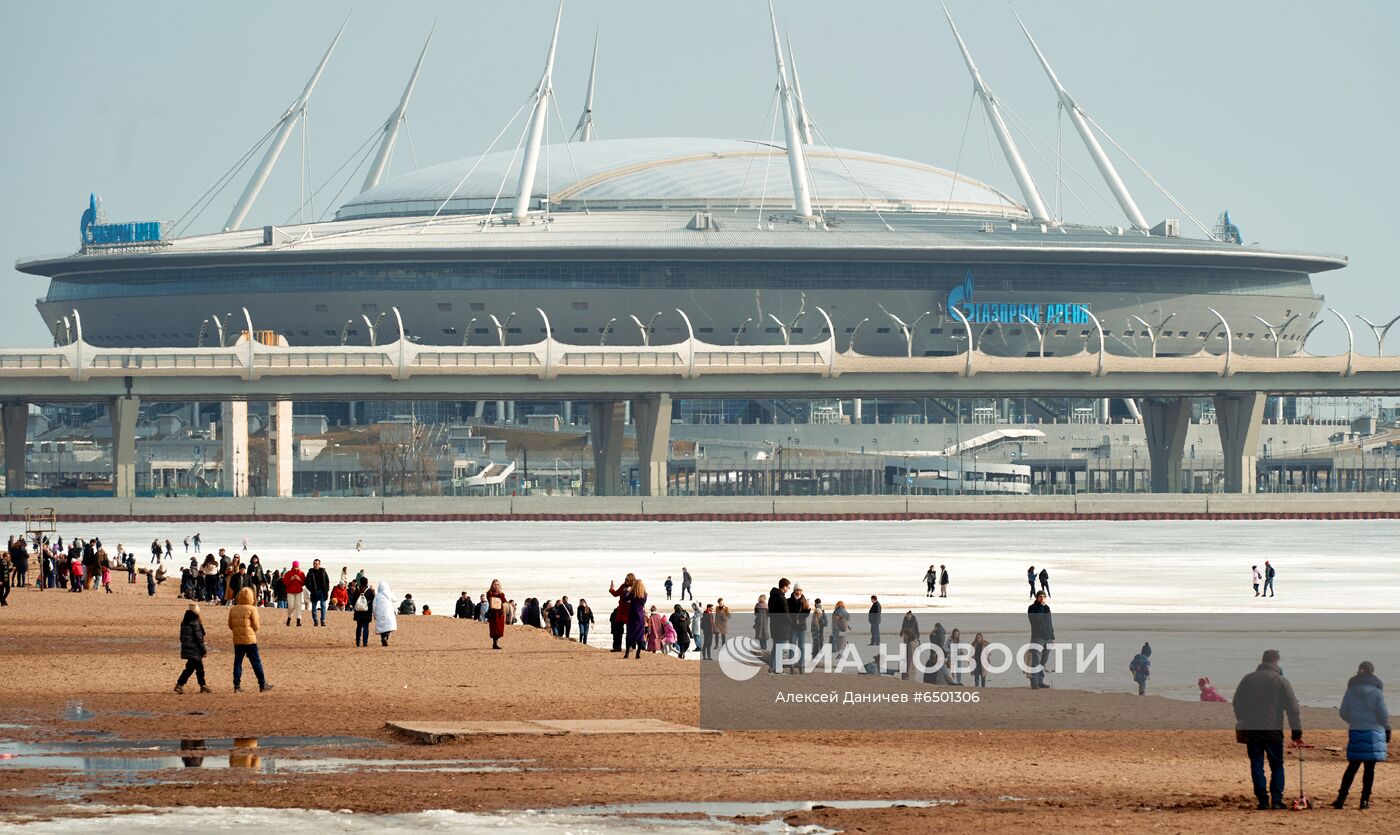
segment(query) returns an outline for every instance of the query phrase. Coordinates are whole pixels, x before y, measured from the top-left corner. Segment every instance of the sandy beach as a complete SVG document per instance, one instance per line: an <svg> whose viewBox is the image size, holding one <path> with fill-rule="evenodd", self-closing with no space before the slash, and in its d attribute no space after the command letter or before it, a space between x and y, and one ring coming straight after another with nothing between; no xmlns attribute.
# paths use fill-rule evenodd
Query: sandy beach
<svg viewBox="0 0 1400 835"><path fill-rule="evenodd" d="M966 829L1222 828L1250 831L1287 825L1300 831L1388 831L1393 765L1381 764L1371 811L1253 812L1244 749L1219 730L1117 731L729 732L707 736L622 734L487 738L436 745L418 744L384 728L390 720L659 719L691 726L698 722L699 676L696 665L657 655L631 660L522 627L509 628L502 652L491 652L484 625L441 617L403 617L389 647L354 648L349 614L332 614L329 627L285 627L276 610L264 610L260 646L273 691L231 693L231 644L224 610L206 607L211 695L171 691L179 669L178 624L184 605L168 582L153 599L119 575L116 595L16 589L0 617L5 739L18 742L80 744L89 755L156 756L152 749L187 739L209 740L205 767L147 772L134 781L89 770L0 766L0 825L105 807L245 806L383 813L446 809L473 812L664 802L769 801L941 801L923 808L814 809L766 816L847 831L924 832L938 826ZM1228 707L1172 700L1009 688L997 697L1047 711L1088 704L1103 715L1152 707L1191 728L1206 710ZM1343 765L1344 730L1311 731L1306 787L1314 800L1331 802ZM327 736L334 739L256 752L219 750L217 739ZM448 771L413 763L471 760L472 766ZM1305 726L1321 727L1328 711L1305 710ZM317 771L316 763L348 760L362 764ZM1290 765L1290 796L1296 787L1296 764ZM147 750L132 750L136 740L153 741ZM294 767L263 768L273 758Z"/></svg>

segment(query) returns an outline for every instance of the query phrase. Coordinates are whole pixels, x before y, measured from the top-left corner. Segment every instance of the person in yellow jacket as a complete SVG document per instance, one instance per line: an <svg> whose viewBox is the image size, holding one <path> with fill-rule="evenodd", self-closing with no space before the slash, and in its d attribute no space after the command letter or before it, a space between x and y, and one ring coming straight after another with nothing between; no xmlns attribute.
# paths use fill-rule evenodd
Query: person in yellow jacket
<svg viewBox="0 0 1400 835"><path fill-rule="evenodd" d="M267 683L261 663L257 642L257 635L260 625L257 609L254 604L254 595L251 587L245 587L238 592L235 605L230 608L228 616L228 625L232 633L234 648L233 671L233 692L240 692L240 684L244 657L248 659L259 684L259 691L271 690L272 685Z"/></svg>

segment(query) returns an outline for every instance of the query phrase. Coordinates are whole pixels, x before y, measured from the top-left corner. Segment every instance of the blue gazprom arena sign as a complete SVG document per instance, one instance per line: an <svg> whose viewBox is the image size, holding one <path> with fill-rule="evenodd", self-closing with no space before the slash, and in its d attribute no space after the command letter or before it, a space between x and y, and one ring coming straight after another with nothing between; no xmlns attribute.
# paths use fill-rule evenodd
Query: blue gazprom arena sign
<svg viewBox="0 0 1400 835"><path fill-rule="evenodd" d="M1062 324L1087 324L1091 322L1088 305L1080 303L982 303L973 301L974 283L972 271L968 270L963 281L949 290L946 300L947 311L958 310L973 324L1002 323L1013 323L1024 324L1027 319L1037 325Z"/></svg>

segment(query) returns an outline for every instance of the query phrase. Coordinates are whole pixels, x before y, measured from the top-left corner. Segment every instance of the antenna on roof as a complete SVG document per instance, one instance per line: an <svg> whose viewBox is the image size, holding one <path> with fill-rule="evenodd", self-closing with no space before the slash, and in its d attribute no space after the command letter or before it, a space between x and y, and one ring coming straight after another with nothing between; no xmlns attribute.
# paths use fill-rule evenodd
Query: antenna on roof
<svg viewBox="0 0 1400 835"><path fill-rule="evenodd" d="M813 213L802 142L794 109L793 96L787 80L783 53L774 11L770 0L770 13L777 68L779 91L784 120L788 162L794 195L794 208L798 217L805 220L814 217Z"/></svg>
<svg viewBox="0 0 1400 835"><path fill-rule="evenodd" d="M525 152L522 162L516 200L512 216L518 222L528 215L538 161L543 132L546 125L548 100L552 94L552 75L563 5L561 0L557 13L544 71L534 95L535 101L528 126Z"/></svg>
<svg viewBox="0 0 1400 835"><path fill-rule="evenodd" d="M409 80L398 105L383 126L381 143L362 187L362 192L377 185L386 169L396 141L397 134L405 118L406 109L420 72L423 61L435 28L434 22Z"/></svg>
<svg viewBox="0 0 1400 835"><path fill-rule="evenodd" d="M277 124L276 133L263 159L255 170L244 192L235 206L223 230L232 231L240 227L258 196L297 122L304 114L307 103L348 21L348 15L301 94L284 113Z"/></svg>
<svg viewBox="0 0 1400 835"><path fill-rule="evenodd" d="M580 142L587 142L594 139L593 105L597 63L598 47L598 33L595 28L595 40L584 108L577 125L574 134L578 136Z"/></svg>
<svg viewBox="0 0 1400 835"><path fill-rule="evenodd" d="M791 45L790 37L785 35L789 61L791 65L792 86L795 99L795 110L798 122L799 133L804 144L813 144L813 135L811 119L806 107L800 83L794 50Z"/></svg>
<svg viewBox="0 0 1400 835"><path fill-rule="evenodd" d="M1148 224L1086 120L1086 115L1060 82L1023 21L1016 15L1017 20L1029 41L1059 98L1105 181L1112 192L1125 216L1134 227L1144 232L1148 231Z"/></svg>
<svg viewBox="0 0 1400 835"><path fill-rule="evenodd" d="M996 98L986 86L945 5L944 11L972 78L975 93L981 99L1003 152L1023 195L1032 218L1041 223L1054 224L1054 220L1048 211L1001 114Z"/></svg>

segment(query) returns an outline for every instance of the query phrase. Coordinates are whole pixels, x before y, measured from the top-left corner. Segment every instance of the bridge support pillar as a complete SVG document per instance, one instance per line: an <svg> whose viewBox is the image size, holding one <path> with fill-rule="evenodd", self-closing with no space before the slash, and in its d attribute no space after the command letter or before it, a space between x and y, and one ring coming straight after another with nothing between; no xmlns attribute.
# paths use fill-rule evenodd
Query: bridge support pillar
<svg viewBox="0 0 1400 835"><path fill-rule="evenodd" d="M247 496L249 487L248 431L248 405L246 401L224 402L221 407L221 424L220 428L223 445L222 478L222 489L237 497Z"/></svg>
<svg viewBox="0 0 1400 835"><path fill-rule="evenodd" d="M572 425L573 421L573 402L569 400L564 400L562 403L562 420L565 425Z"/></svg>
<svg viewBox="0 0 1400 835"><path fill-rule="evenodd" d="M625 404L621 402L592 402L590 406L590 438L594 459L594 494L600 496L614 496L620 493L621 463L625 422Z"/></svg>
<svg viewBox="0 0 1400 835"><path fill-rule="evenodd" d="M293 442L294 438L292 401L280 400L273 402L271 409L273 421L273 459L271 467L274 477L274 496L279 497L291 497L293 493Z"/></svg>
<svg viewBox="0 0 1400 835"><path fill-rule="evenodd" d="M28 422L28 403L21 401L9 401L3 404L3 427L4 461L7 493L13 494L25 488L27 481L26 452L26 442Z"/></svg>
<svg viewBox="0 0 1400 835"><path fill-rule="evenodd" d="M496 400L495 421L496 424L502 424L506 423L506 401L502 400Z"/></svg>
<svg viewBox="0 0 1400 835"><path fill-rule="evenodd" d="M1266 397L1261 391L1239 394L1217 395L1213 397L1224 459L1224 491L1228 493L1255 493L1257 485L1257 457Z"/></svg>
<svg viewBox="0 0 1400 835"><path fill-rule="evenodd" d="M632 412L636 422L639 476L641 496L666 496L668 491L668 468L670 448L670 431L672 411L672 402L669 393L636 398L633 402Z"/></svg>
<svg viewBox="0 0 1400 835"><path fill-rule="evenodd" d="M861 398L854 398L852 401L852 409L851 424L859 424L863 423L863 402Z"/></svg>
<svg viewBox="0 0 1400 835"><path fill-rule="evenodd" d="M1183 397L1158 399L1142 399L1138 403L1142 416L1150 462L1151 490L1155 493L1179 493L1182 489L1182 466L1186 435L1191 413L1190 400Z"/></svg>
<svg viewBox="0 0 1400 835"><path fill-rule="evenodd" d="M139 398L132 396L112 398L109 404L112 434L113 482L116 497L123 498L134 497L136 490L136 426L140 403Z"/></svg>

